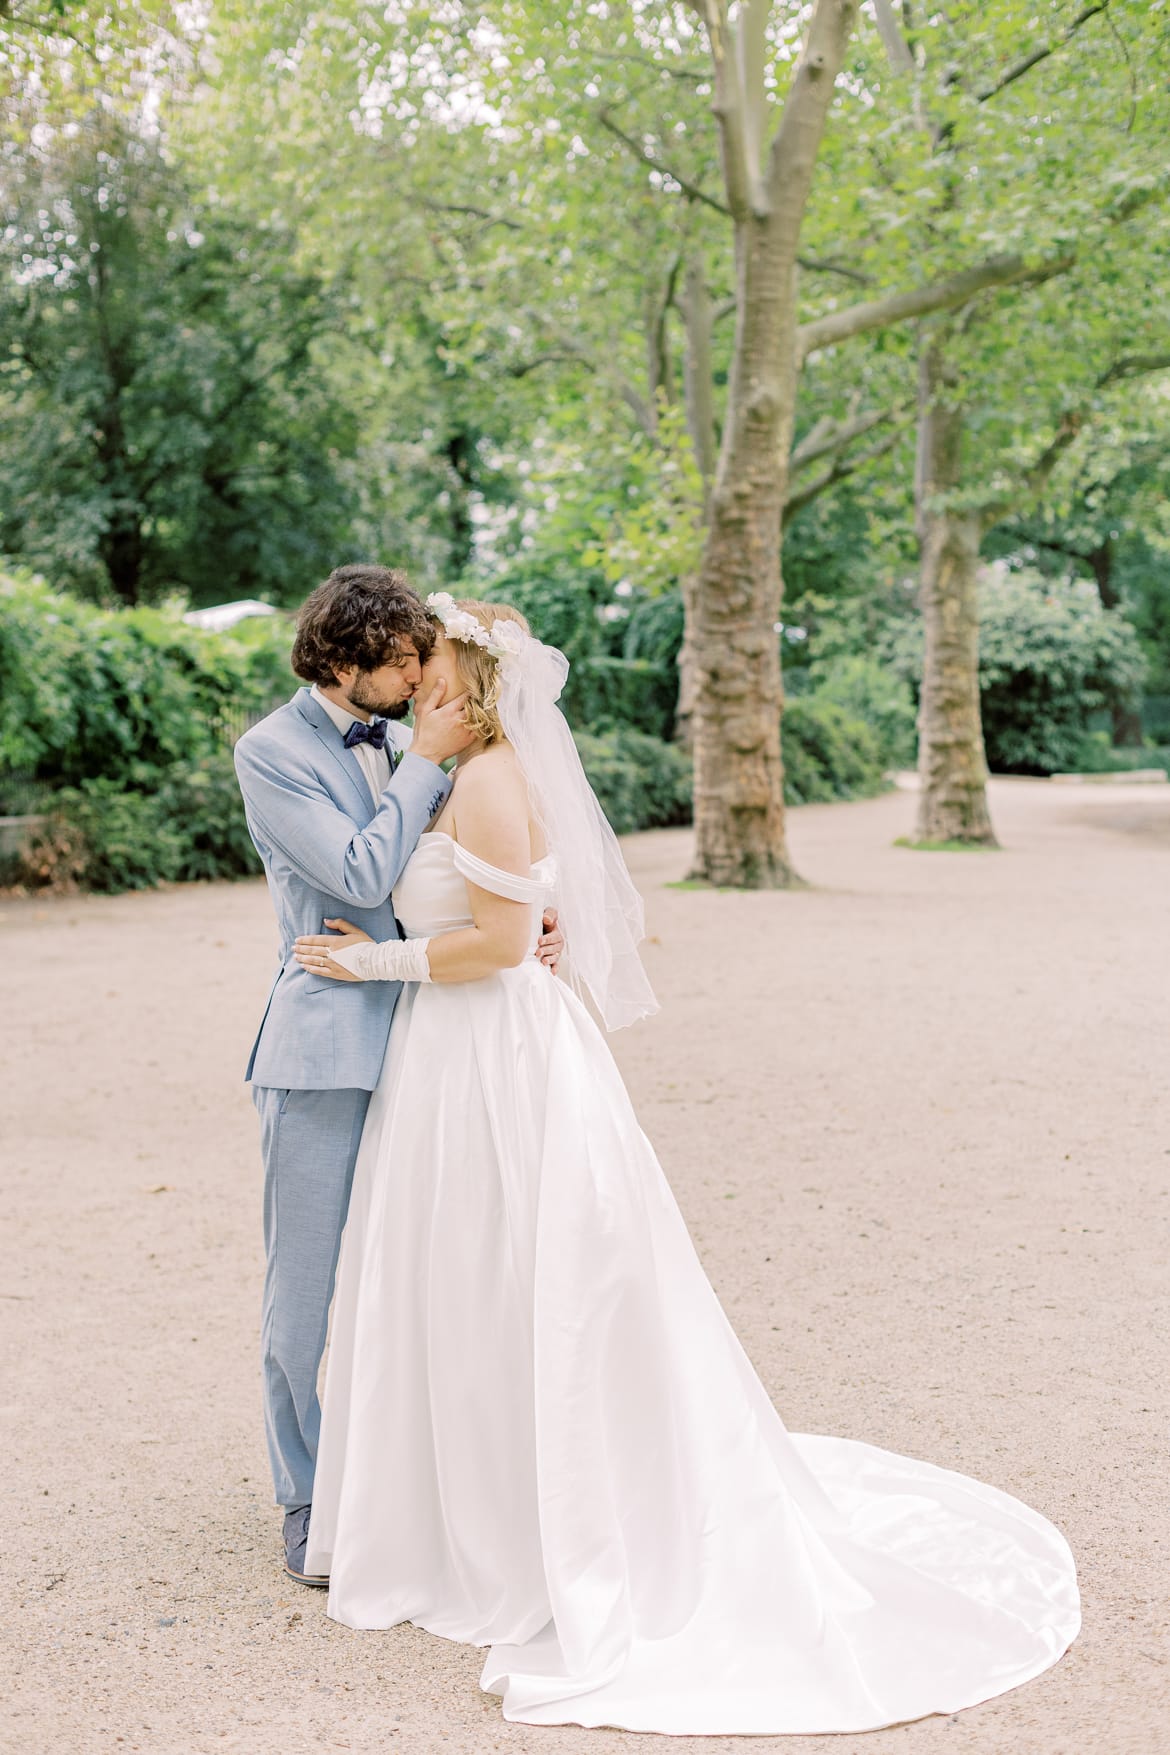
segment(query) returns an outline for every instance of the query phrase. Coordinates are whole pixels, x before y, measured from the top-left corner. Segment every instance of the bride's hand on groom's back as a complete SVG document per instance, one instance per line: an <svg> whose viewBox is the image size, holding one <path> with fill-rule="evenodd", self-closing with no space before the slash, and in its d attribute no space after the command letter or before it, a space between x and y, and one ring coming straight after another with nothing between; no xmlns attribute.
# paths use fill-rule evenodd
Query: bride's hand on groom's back
<svg viewBox="0 0 1170 1755"><path fill-rule="evenodd" d="M461 693L449 701L445 701L446 681L440 677L424 699L415 705L413 733L410 751L438 765L466 749L474 739L465 722L463 711L468 694Z"/></svg>
<svg viewBox="0 0 1170 1755"><path fill-rule="evenodd" d="M373 942L368 934L341 918L324 922L333 930L326 934L300 936L294 941L293 953L298 963L312 974L349 982L361 981L361 976L352 973L334 961L331 953L357 944Z"/></svg>
<svg viewBox="0 0 1170 1755"><path fill-rule="evenodd" d="M558 914L556 908L550 908L545 911L543 918L543 932L538 941L535 954L543 964L555 973L565 947L565 941L558 924Z"/></svg>

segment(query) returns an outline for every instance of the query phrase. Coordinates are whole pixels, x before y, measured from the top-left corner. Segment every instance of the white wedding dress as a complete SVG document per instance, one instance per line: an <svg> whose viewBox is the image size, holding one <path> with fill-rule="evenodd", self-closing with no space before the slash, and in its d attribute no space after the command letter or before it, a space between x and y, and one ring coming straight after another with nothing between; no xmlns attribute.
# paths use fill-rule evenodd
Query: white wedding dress
<svg viewBox="0 0 1170 1755"><path fill-rule="evenodd" d="M405 1620L450 1639L490 1647L481 1679L511 1720L687 1734L852 1732L966 1707L1015 1687L1055 1664L1079 1631L1075 1567L1064 1537L1040 1514L993 1486L849 1439L788 1434L721 1310L600 1031L570 989L533 959L469 984L406 987L361 1145L340 1264L306 1569L331 1575L328 1615L352 1628L387 1628ZM393 898L407 935L435 935L472 924L464 873L480 886L533 904L533 941L556 874L546 860L525 880L495 871L438 832L424 836Z"/></svg>

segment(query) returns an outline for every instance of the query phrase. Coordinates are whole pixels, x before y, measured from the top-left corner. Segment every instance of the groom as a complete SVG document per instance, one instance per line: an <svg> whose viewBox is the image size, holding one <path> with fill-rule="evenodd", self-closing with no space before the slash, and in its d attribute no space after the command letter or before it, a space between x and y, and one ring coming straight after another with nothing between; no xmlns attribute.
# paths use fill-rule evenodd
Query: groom
<svg viewBox="0 0 1170 1755"><path fill-rule="evenodd" d="M317 1379L356 1156L371 1092L377 1083L400 986L384 982L340 983L306 973L291 955L296 936L321 931L325 917L345 916L378 940L400 936L389 895L426 826L447 797L451 785L440 764L469 746L462 696L446 703L441 682L416 714L412 733L402 727L433 645L436 626L401 572L372 564L340 566L307 599L298 618L291 666L310 686L246 733L236 745L235 762L251 835L264 866L280 932L280 963L246 1073L259 1116L264 1170L263 1215L267 1263L262 1310L262 1360L266 1433L277 1501L284 1507L285 1570L302 1584L327 1585L303 1571L320 1421ZM554 968L562 945L551 912L537 954Z"/></svg>

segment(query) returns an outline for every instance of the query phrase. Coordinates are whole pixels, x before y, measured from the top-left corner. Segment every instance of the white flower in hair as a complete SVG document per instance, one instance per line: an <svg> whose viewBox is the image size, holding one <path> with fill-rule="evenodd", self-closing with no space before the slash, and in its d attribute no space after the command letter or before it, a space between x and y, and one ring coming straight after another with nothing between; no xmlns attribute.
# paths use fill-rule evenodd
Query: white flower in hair
<svg viewBox="0 0 1170 1755"><path fill-rule="evenodd" d="M460 610L449 592L432 593L426 600L426 607L436 619L440 621L448 638L473 643L486 648L489 642L488 632L469 612Z"/></svg>
<svg viewBox="0 0 1170 1755"><path fill-rule="evenodd" d="M426 600L426 607L442 625L446 636L450 639L476 644L498 660L521 653L526 637L518 624L499 620L493 623L489 632L470 612L460 610L449 592L431 593Z"/></svg>
<svg viewBox="0 0 1170 1755"><path fill-rule="evenodd" d="M493 623L489 633L488 651L498 658L522 654L528 637L518 623L512 621L498 620Z"/></svg>
<svg viewBox="0 0 1170 1755"><path fill-rule="evenodd" d="M456 610L445 617L445 630L450 639L471 643L486 647L488 642L487 632L470 612Z"/></svg>

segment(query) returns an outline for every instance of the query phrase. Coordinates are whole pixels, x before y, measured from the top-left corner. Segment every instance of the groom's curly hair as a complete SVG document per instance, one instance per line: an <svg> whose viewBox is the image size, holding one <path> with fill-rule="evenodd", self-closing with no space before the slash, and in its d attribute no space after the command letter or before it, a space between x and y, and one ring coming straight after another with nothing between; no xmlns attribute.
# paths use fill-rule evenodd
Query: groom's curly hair
<svg viewBox="0 0 1170 1755"><path fill-rule="evenodd" d="M433 651L436 631L434 623L403 571L365 563L339 566L308 596L299 613L291 660L293 672L305 680L327 688L335 683L337 669L355 666L362 672L406 661L405 642L410 641L424 663Z"/></svg>

